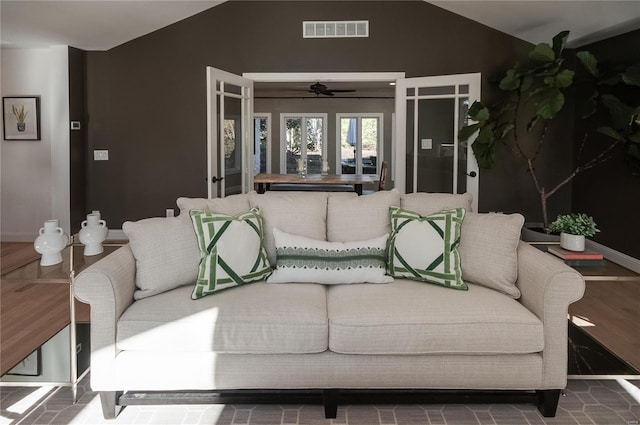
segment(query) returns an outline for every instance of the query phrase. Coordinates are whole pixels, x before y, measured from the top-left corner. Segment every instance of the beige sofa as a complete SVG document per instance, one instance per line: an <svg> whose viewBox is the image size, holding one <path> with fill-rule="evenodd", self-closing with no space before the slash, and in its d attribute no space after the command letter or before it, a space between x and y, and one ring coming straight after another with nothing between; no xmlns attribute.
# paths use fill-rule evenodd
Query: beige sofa
<svg viewBox="0 0 640 425"><path fill-rule="evenodd" d="M423 194L400 195L392 190L359 197L344 193L281 192L253 193L212 200L179 198L180 216L173 218L154 218L124 225L131 242L76 276L75 296L91 305L91 387L101 393L105 418L116 416L121 393L129 391L276 390L323 390L327 417L334 416L341 395L353 390L520 390L536 399L543 415L554 416L559 396L567 381L567 306L581 297L585 288L581 275L551 256L518 240L523 219L519 215L471 214L471 199L465 195ZM393 204L425 215L445 209L462 207L468 211L462 226L459 245L463 277L470 285L467 292L400 278L388 284L323 285L311 283L250 283L195 300L190 298L199 258L188 210L207 209L235 215L258 205L264 218L265 247L272 265L276 263L273 228L315 239L346 242L366 239L389 233L389 207Z"/></svg>

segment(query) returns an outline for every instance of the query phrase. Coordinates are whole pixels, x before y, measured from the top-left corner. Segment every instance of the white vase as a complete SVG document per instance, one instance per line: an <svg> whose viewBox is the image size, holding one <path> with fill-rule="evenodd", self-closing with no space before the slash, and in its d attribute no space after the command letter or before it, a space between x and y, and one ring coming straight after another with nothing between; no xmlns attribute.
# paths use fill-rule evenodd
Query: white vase
<svg viewBox="0 0 640 425"><path fill-rule="evenodd" d="M585 250L585 239L584 235L576 235L565 233L560 233L560 246L567 250L580 252Z"/></svg>
<svg viewBox="0 0 640 425"><path fill-rule="evenodd" d="M59 221L55 219L44 221L44 227L39 230L39 234L34 243L34 247L37 252L42 255L40 264L43 266L48 266L57 264L62 262L62 251L69 242L68 236L64 233L63 229L59 226Z"/></svg>
<svg viewBox="0 0 640 425"><path fill-rule="evenodd" d="M102 242L106 239L108 231L105 221L100 219L100 212L94 212L87 215L87 219L81 223L81 229L79 233L79 239L81 243L85 245L84 251L84 255L87 256L97 255L103 252Z"/></svg>

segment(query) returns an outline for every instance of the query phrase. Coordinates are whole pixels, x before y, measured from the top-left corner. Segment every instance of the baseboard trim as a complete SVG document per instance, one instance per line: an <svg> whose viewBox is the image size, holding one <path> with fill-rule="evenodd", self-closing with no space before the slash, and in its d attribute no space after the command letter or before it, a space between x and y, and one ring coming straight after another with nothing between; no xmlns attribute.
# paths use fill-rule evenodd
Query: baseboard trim
<svg viewBox="0 0 640 425"><path fill-rule="evenodd" d="M29 242L33 243L39 234L36 232L34 233L1 233L0 240L3 242Z"/></svg>
<svg viewBox="0 0 640 425"><path fill-rule="evenodd" d="M640 274L640 260L620 252L601 244L588 239L584 242L587 248L596 251L601 252L607 260L609 260L619 265Z"/></svg>

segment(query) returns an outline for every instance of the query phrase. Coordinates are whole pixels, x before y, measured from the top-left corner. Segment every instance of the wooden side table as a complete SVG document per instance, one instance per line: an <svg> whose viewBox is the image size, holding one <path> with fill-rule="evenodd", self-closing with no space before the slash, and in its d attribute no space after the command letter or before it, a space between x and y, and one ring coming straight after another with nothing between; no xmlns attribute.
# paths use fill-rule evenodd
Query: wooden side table
<svg viewBox="0 0 640 425"><path fill-rule="evenodd" d="M89 306L76 300L73 294L74 279L77 273L121 247L126 242L114 242L104 243L104 252L98 255L86 257L82 254L83 246L74 234L63 253L63 262L52 266L40 266L40 258L31 261L0 276L1 305L0 310L0 375L4 375L23 360L68 326L69 330L69 342L70 372L68 381L43 382L42 380L16 381L3 380L0 385L13 386L35 386L48 385L71 386L75 404L77 395L77 383L88 373L89 367L79 374L76 348L77 340L77 323L90 323Z"/></svg>

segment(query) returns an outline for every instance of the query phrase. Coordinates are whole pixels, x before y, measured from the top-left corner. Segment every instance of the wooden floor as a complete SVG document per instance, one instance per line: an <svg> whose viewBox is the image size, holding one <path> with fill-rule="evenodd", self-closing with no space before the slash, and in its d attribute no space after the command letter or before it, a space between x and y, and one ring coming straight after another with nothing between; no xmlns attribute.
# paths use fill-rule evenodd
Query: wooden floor
<svg viewBox="0 0 640 425"><path fill-rule="evenodd" d="M640 370L640 275L607 261L604 267L579 268L579 271L585 276L586 284L585 294L583 298L570 306L569 311L573 321L590 335L601 343L623 360ZM0 243L0 267L3 274L15 269L39 257L31 243Z"/></svg>

